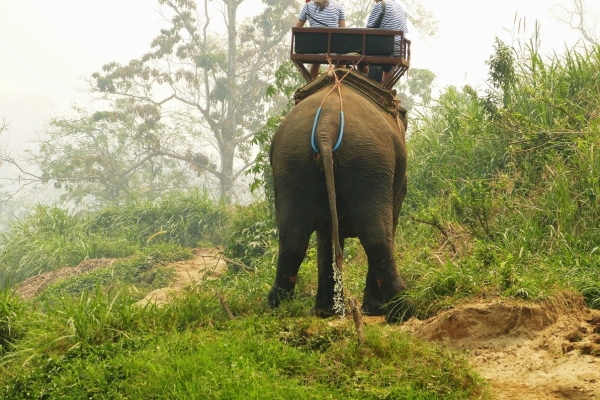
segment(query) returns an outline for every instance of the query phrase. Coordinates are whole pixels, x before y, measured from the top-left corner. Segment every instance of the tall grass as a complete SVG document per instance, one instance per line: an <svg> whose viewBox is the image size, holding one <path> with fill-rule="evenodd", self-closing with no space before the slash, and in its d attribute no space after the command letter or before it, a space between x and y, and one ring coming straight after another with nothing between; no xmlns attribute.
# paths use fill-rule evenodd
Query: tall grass
<svg viewBox="0 0 600 400"><path fill-rule="evenodd" d="M150 240L174 243L184 246L195 246L199 243L210 245L224 243L228 219L228 213L224 206L214 202L210 199L207 193L196 190L191 192L167 194L160 202L133 203L122 207L109 208L101 212L92 219L89 228L91 232L120 237L124 237L127 241L143 245Z"/></svg>
<svg viewBox="0 0 600 400"><path fill-rule="evenodd" d="M443 308L445 303L478 292L488 292L525 297L543 297L562 289L574 289L583 292L589 305L599 307L600 275L594 266L600 265L598 246L600 239L599 209L600 171L598 148L600 144L600 52L598 48L568 51L545 60L534 51L519 53L499 42L490 62L491 89L482 97L466 86L462 91L449 87L409 139L409 191L405 213L411 220L409 228L401 228L401 247L407 262L406 272L418 278L411 280L414 300L433 309ZM429 251L422 257L410 243L428 243ZM437 237L433 242L422 235Z"/></svg>
<svg viewBox="0 0 600 400"><path fill-rule="evenodd" d="M157 243L171 243L191 247L201 245L213 246L224 243L228 234L227 227L229 214L224 206L212 202L206 194L198 191L182 193L172 193L159 202L135 204L108 209L93 215L84 214L78 215L56 207L38 206L31 215L12 224L9 230L0 234L0 284L16 283L35 275L64 267L73 266L88 258L112 257L117 258L130 256L146 246Z"/></svg>
<svg viewBox="0 0 600 400"><path fill-rule="evenodd" d="M89 232L86 216L75 215L56 207L42 206L37 206L32 214L24 219L13 223L7 232L0 233L0 285L19 282L31 276L63 267L75 265L87 258L112 257L122 257L133 253L134 249L131 245L118 238L111 238Z"/></svg>

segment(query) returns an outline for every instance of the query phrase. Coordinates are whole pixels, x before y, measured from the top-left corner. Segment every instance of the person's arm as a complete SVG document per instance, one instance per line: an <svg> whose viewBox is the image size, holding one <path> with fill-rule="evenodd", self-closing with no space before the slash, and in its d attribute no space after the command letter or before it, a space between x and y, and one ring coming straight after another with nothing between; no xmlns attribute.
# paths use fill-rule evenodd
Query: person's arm
<svg viewBox="0 0 600 400"><path fill-rule="evenodd" d="M376 2L368 18L366 27L368 28L372 28L375 26L376 22L382 11L382 5L380 0L378 1L376 0Z"/></svg>
<svg viewBox="0 0 600 400"><path fill-rule="evenodd" d="M345 21L345 11L343 7L343 5L340 9L338 22L338 26L340 27L344 27L346 26Z"/></svg>
<svg viewBox="0 0 600 400"><path fill-rule="evenodd" d="M299 19L295 24L294 27L303 27L306 21L303 21Z"/></svg>

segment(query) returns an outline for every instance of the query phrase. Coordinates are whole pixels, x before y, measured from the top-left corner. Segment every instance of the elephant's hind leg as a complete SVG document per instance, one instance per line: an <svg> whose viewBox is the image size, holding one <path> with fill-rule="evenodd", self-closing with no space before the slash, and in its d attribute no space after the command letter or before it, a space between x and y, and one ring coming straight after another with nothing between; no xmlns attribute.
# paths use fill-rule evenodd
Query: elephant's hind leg
<svg viewBox="0 0 600 400"><path fill-rule="evenodd" d="M392 224L392 206L384 204L372 204L371 212L353 213L352 217L357 233L368 259L368 270L362 308L366 313L374 315L381 315L385 313L388 321L397 320L397 313L390 314L390 306L382 307L391 301L399 294L405 291L406 287L398 273L394 252L394 230Z"/></svg>
<svg viewBox="0 0 600 400"><path fill-rule="evenodd" d="M377 316L385 315L385 302L374 271L369 267L367 274L363 298L362 310L366 315Z"/></svg>
<svg viewBox="0 0 600 400"><path fill-rule="evenodd" d="M312 231L313 221L311 210L301 208L294 210L291 206L284 210L278 210L279 214L288 216L288 218L278 218L279 240L279 254L275 279L272 287L268 296L268 303L273 307L278 307L283 299L292 298L296 282L299 268L305 256Z"/></svg>

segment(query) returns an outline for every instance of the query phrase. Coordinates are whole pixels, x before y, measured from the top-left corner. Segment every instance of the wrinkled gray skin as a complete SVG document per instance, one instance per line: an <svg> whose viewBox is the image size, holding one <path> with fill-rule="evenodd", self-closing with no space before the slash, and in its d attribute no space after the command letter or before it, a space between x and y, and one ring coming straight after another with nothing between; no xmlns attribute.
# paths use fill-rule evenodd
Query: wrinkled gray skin
<svg viewBox="0 0 600 400"><path fill-rule="evenodd" d="M342 93L345 125L341 147L332 155L332 148L337 140L340 122L340 100L336 90L328 96L323 106L317 129L316 140L320 155L315 154L310 144L312 128L317 110L330 87L321 90L296 105L280 125L272 140L270 156L274 180L277 224L279 231L279 255L275 280L268 297L269 304L276 308L284 298L292 297L300 265L305 256L312 231L317 231L318 284L314 314L323 317L334 315L334 293L332 235L334 227L331 216L337 213L339 224L339 240L342 250L344 238L358 236L368 258L368 265L362 310L369 315L385 315L389 322L400 317L385 304L406 289L398 273L394 255L394 239L398 216L406 191L406 165L405 126L353 88L342 84ZM336 207L330 207L330 197Z"/></svg>

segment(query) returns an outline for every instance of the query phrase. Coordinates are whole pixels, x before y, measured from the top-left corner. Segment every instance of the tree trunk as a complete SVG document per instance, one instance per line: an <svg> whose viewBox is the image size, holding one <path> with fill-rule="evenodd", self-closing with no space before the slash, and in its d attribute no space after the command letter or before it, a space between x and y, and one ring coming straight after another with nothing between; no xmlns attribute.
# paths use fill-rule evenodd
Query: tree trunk
<svg viewBox="0 0 600 400"><path fill-rule="evenodd" d="M223 145L221 151L221 199L227 204L231 204L233 192L233 163L235 152L236 144L236 130L237 126L236 111L237 106L236 101L237 88L236 79L237 41L236 19L238 0L230 0L225 2L227 7L228 50L228 56L227 79L229 87L227 98L227 106L225 124L223 131Z"/></svg>

